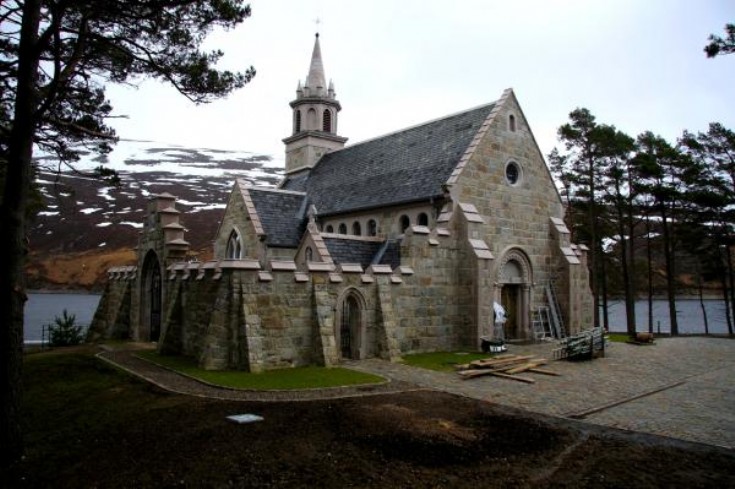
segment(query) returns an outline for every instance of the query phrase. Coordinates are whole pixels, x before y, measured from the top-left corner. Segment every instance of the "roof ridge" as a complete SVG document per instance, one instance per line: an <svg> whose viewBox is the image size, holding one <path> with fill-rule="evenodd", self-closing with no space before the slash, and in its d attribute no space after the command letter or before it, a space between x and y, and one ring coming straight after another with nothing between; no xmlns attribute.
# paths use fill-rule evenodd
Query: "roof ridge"
<svg viewBox="0 0 735 489"><path fill-rule="evenodd" d="M475 134L446 182L446 185L452 185L457 182L460 175L474 153L476 149L486 134L489 127L499 111L513 93L512 88L505 89L500 98L495 102L493 107Z"/></svg>
<svg viewBox="0 0 735 489"><path fill-rule="evenodd" d="M277 193L303 196L307 196L306 192L297 191L271 187L261 186L257 186L250 184L246 179L240 178L236 179L242 189Z"/></svg>
<svg viewBox="0 0 735 489"><path fill-rule="evenodd" d="M341 149L332 152L327 154L334 154L343 151L368 143L395 135L435 123L441 121L462 115L486 107L490 107L497 103L497 100L489 103L483 104L464 110L456 112L420 123L374 137L348 145Z"/></svg>

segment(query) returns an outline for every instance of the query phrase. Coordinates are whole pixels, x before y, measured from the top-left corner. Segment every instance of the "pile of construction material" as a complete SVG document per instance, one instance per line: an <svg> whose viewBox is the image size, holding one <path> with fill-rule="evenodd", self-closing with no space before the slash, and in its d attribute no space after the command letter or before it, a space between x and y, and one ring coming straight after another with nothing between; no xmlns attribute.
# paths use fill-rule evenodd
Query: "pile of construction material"
<svg viewBox="0 0 735 489"><path fill-rule="evenodd" d="M603 328L599 327L578 333L578 334L566 337L559 341L559 347L553 351L554 359L581 360L585 360L604 357L605 353L605 341Z"/></svg>
<svg viewBox="0 0 735 489"><path fill-rule="evenodd" d="M534 379L527 377L516 375L523 372L535 373L540 374L557 376L560 374L541 367L549 362L547 359L530 356L524 356L509 354L503 354L491 358L476 360L466 364L457 365L458 374L464 379L469 379L481 376L494 376L518 381L528 383L535 383Z"/></svg>

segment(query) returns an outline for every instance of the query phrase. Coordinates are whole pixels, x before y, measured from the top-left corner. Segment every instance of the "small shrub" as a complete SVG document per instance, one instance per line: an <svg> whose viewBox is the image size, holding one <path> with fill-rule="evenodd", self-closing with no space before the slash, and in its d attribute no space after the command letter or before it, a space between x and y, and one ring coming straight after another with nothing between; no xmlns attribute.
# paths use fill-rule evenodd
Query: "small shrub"
<svg viewBox="0 0 735 489"><path fill-rule="evenodd" d="M56 316L53 324L46 325L50 335L50 344L53 346L65 346L78 345L83 341L82 326L76 324L76 315L68 313L66 309L64 309L61 317Z"/></svg>

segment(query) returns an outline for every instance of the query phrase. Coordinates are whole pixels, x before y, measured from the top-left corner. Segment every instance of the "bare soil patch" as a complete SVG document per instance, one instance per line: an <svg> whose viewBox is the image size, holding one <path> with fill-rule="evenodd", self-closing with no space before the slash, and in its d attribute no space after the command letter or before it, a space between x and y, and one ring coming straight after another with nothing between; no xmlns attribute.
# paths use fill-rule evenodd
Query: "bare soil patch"
<svg viewBox="0 0 735 489"><path fill-rule="evenodd" d="M87 352L78 350L67 355L33 355L27 364L26 427L29 454L22 465L3 477L13 487L425 487L735 487L735 453L722 449L621 432L563 420L528 415L475 400L429 391L338 400L283 403L225 402L163 393L102 363ZM252 413L265 417L263 422L241 425L226 421L226 415Z"/></svg>

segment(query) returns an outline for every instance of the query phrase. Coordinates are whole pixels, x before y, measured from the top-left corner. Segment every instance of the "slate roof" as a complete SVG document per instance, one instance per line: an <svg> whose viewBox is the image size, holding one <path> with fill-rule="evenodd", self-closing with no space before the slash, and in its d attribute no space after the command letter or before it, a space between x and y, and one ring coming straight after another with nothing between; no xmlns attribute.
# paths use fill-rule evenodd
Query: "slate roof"
<svg viewBox="0 0 735 489"><path fill-rule="evenodd" d="M447 180L482 124L494 106L493 103L361 143L328 154L322 157L304 182L302 174L286 179L281 188L307 192L311 201L321 216L430 199L442 195L442 186Z"/></svg>
<svg viewBox="0 0 735 489"><path fill-rule="evenodd" d="M367 268L375 261L378 254L382 252L377 263L382 264L387 264L394 268L400 265L400 247L396 245L394 241L384 242L365 241L345 238L324 237L325 244L333 260L336 264L349 263L359 263L363 268Z"/></svg>
<svg viewBox="0 0 735 489"><path fill-rule="evenodd" d="M328 237L324 237L323 240L333 260L336 264L347 263L359 263L363 268L367 268L371 263L373 258L381 247L383 243L379 242L365 241Z"/></svg>
<svg viewBox="0 0 735 489"><path fill-rule="evenodd" d="M283 192L270 189L266 190L250 187L248 190L267 237L267 245L275 247L297 248L306 227L306 196L300 193L290 192Z"/></svg>

